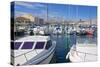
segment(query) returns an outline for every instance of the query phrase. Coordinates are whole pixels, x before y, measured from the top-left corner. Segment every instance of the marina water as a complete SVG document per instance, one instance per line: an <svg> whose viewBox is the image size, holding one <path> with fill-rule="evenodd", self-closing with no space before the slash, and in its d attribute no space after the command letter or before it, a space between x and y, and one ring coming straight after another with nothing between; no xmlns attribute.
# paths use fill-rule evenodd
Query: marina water
<svg viewBox="0 0 100 67"><path fill-rule="evenodd" d="M92 45L97 44L96 40L97 42L97 36L90 35L76 36L75 38L75 35L71 35L63 34L61 35L51 35L51 39L55 41L56 41L56 46L54 58L50 61L53 61L50 63L55 63L53 62L58 63L65 63L63 62L67 63L65 62L70 62L68 58L67 60L66 57L67 54L70 50L71 46L75 44L76 43L80 43L85 45L89 44Z"/></svg>

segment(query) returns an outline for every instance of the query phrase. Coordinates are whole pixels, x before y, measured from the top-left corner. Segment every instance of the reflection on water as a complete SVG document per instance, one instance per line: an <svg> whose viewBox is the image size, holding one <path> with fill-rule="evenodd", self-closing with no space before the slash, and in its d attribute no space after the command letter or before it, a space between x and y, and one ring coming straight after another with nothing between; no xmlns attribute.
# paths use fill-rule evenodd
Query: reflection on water
<svg viewBox="0 0 100 67"><path fill-rule="evenodd" d="M64 35L53 35L51 36L52 40L55 40L57 45L56 44L55 55L56 63L61 63L68 62L70 60L66 60L66 56L69 51L71 46L72 46L71 40L70 40L72 36Z"/></svg>
<svg viewBox="0 0 100 67"><path fill-rule="evenodd" d="M77 36L77 43L84 44L96 44L97 46L97 37L96 36L88 35L86 36Z"/></svg>
<svg viewBox="0 0 100 67"><path fill-rule="evenodd" d="M57 60L56 61L55 63L60 63L69 62L69 60L66 60L66 56L70 49L70 48L72 45L78 43L85 44L89 43L87 44L97 44L97 37L95 36L83 36L69 35L53 35L51 36L52 40L55 40L57 45L55 51L55 58L53 58Z"/></svg>

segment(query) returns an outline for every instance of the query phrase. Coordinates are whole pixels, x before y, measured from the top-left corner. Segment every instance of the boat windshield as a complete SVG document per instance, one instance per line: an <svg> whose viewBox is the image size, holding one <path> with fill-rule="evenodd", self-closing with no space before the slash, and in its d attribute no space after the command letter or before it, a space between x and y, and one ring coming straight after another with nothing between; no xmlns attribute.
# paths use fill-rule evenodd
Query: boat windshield
<svg viewBox="0 0 100 67"><path fill-rule="evenodd" d="M45 49L49 49L52 45L52 44L51 40L49 40L46 45Z"/></svg>
<svg viewBox="0 0 100 67"><path fill-rule="evenodd" d="M20 45L21 47L22 42L11 42L11 49L15 50L19 49Z"/></svg>
<svg viewBox="0 0 100 67"><path fill-rule="evenodd" d="M24 42L24 43L21 49L32 49L34 44L34 42Z"/></svg>
<svg viewBox="0 0 100 67"><path fill-rule="evenodd" d="M43 49L44 47L45 42L37 42L35 48L36 49Z"/></svg>

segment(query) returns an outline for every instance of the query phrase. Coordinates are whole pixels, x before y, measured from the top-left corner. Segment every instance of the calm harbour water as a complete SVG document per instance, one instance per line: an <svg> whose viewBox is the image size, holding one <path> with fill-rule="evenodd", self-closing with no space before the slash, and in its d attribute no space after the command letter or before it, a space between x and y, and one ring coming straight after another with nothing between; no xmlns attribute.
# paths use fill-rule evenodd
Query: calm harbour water
<svg viewBox="0 0 100 67"><path fill-rule="evenodd" d="M53 60L51 61L54 61L50 63L63 63L70 62L68 58L66 61L66 56L70 49L72 45L78 42L78 43L85 44L97 44L97 37L95 36L85 36L87 35L83 36L76 36L76 37L73 35L68 35L62 34L64 35L53 35L51 36L52 40L55 40L56 41L56 45L55 54Z"/></svg>

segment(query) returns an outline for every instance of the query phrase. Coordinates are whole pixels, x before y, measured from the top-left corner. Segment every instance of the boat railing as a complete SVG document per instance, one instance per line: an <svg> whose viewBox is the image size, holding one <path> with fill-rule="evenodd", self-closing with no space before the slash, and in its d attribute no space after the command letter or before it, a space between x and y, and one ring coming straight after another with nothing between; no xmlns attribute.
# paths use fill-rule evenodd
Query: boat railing
<svg viewBox="0 0 100 67"><path fill-rule="evenodd" d="M84 54L83 58L85 62L86 60L87 55L93 56L97 57L97 54L88 53L75 50L76 49L72 49L71 48L72 54L74 50L77 54L78 56L78 53Z"/></svg>
<svg viewBox="0 0 100 67"><path fill-rule="evenodd" d="M27 59L26 54L31 52L35 50L30 50L32 51L29 51L25 53L19 55L15 57L11 55L11 57L16 58L22 56L26 57L25 58L27 62L28 61L28 57ZM38 54L37 51L36 54Z"/></svg>

